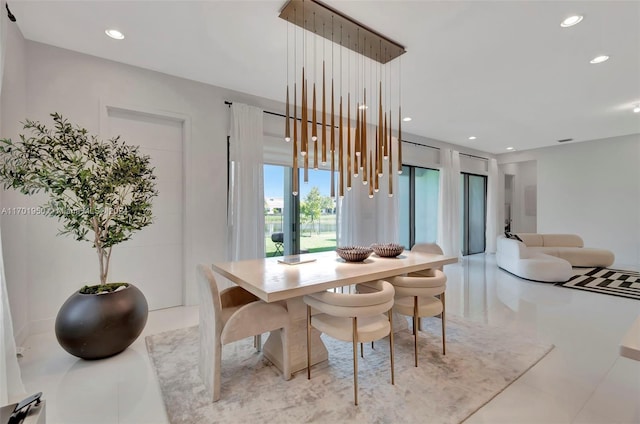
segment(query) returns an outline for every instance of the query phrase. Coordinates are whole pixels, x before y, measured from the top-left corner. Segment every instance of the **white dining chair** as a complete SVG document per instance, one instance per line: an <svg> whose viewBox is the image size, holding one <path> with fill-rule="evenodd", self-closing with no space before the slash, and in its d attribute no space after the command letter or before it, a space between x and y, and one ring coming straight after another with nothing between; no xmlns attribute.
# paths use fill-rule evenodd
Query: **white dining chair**
<svg viewBox="0 0 640 424"><path fill-rule="evenodd" d="M252 294L240 287L236 286L219 291L213 272L210 267L201 264L197 266L198 284L201 301L199 312L199 337L200 341L199 362L199 371L209 395L214 402L220 399L221 367L222 346L252 336L258 336L266 332L278 331L282 342L283 356L283 378L288 381L291 377L289 358L289 324L290 320L288 312L282 305L262 301ZM254 337L254 346L259 349L260 341Z"/></svg>
<svg viewBox="0 0 640 424"><path fill-rule="evenodd" d="M367 284L376 290L369 293L344 294L327 291L306 295L303 299L307 306L307 378L311 378L310 364L311 360L311 326L331 337L344 341L351 341L353 346L354 390L354 404L358 406L358 372L357 343L379 340L389 334L391 373L391 384L395 384L394 373L392 318L392 308L394 300L394 287L389 283L381 280Z"/></svg>
<svg viewBox="0 0 640 424"><path fill-rule="evenodd" d="M441 267L410 273L406 276L400 276L394 277L389 280L395 289L395 296L394 311L400 314L412 317L414 341L414 365L418 367L418 334L421 329L420 320L425 317L434 317L440 315L442 327L442 353L446 355L446 331L445 314L446 308L445 297L446 283L447 279ZM415 244L411 252L421 252L439 254L443 254L441 248L435 243Z"/></svg>

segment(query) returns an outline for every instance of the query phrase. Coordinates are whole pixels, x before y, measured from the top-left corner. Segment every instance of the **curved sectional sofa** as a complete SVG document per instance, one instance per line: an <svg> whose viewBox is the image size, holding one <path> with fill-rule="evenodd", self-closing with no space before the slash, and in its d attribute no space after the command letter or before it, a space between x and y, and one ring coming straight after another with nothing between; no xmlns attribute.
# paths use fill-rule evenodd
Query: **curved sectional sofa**
<svg viewBox="0 0 640 424"><path fill-rule="evenodd" d="M545 282L565 282L573 275L572 267L607 267L613 264L615 258L612 252L604 249L590 248L585 248L581 237L573 234L553 234L517 233L521 241L503 236L498 236L497 245L496 260L499 267L517 276L531 280Z"/></svg>

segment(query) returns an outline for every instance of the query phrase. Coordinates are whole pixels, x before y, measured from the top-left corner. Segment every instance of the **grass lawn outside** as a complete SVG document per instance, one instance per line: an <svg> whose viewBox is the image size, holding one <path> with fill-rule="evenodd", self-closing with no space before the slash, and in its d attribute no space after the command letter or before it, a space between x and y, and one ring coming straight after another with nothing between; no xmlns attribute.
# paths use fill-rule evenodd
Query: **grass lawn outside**
<svg viewBox="0 0 640 424"><path fill-rule="evenodd" d="M306 231L300 238L301 250L305 250L310 253L335 250L336 244L336 234L332 232L328 233L313 234L311 235ZM265 247L266 257L274 256L276 249L275 245L272 241L270 236L265 237ZM282 255L280 252L278 256Z"/></svg>

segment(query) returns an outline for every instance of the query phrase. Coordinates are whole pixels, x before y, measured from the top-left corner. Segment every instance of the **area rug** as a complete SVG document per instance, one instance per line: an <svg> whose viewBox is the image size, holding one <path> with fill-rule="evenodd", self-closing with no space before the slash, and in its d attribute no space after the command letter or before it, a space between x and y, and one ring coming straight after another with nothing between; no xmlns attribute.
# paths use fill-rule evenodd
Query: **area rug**
<svg viewBox="0 0 640 424"><path fill-rule="evenodd" d="M419 340L419 368L413 367L413 339L408 330L397 332L395 339L395 386L390 385L388 338L377 342L374 349L365 345L364 358L359 358L359 406L353 405L352 345L322 336L329 352L329 360L312 367L312 380L307 380L305 372L299 372L289 381L283 380L280 372L253 348L252 338L223 346L221 400L213 404L208 400L198 374L198 327L192 327L146 337L147 348L157 375L169 419L172 424L242 423L246 422L301 423L306 422L329 423L460 423L502 391L549 352L554 345L539 343L507 330L470 322L451 316L447 326L447 355L442 357L439 319L426 319Z"/></svg>
<svg viewBox="0 0 640 424"><path fill-rule="evenodd" d="M640 272L628 271L605 268L574 268L574 276L564 283L556 283L556 285L576 289L606 294L635 299L640 300Z"/></svg>

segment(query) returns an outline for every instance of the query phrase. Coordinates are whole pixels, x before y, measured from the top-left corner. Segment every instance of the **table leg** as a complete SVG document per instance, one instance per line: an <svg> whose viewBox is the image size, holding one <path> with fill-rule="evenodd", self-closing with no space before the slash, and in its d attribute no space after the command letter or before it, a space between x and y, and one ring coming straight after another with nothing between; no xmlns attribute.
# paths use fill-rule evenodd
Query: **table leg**
<svg viewBox="0 0 640 424"><path fill-rule="evenodd" d="M306 347L306 306L301 298L287 299L287 307L291 320L290 324L289 339L290 351L289 356L291 372L294 373L306 369L307 364ZM283 358L282 345L280 337L281 331L271 333L263 348L264 356L274 364L278 369L282 370ZM328 359L328 352L323 342L320 337L320 332L312 328L311 337L311 361L312 365L319 363Z"/></svg>

